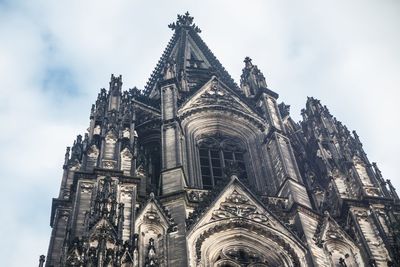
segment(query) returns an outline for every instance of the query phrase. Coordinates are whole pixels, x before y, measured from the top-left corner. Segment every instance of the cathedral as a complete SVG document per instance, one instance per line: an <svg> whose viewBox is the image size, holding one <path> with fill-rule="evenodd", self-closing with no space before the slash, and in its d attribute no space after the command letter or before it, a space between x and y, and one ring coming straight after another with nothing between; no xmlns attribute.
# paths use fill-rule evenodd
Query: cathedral
<svg viewBox="0 0 400 267"><path fill-rule="evenodd" d="M371 163L356 132L352 132L329 112L328 108L315 98L308 98L299 123L291 118L288 105L278 101L278 93L270 89L263 74L249 57L245 58L239 86L233 79L200 37L201 30L193 21L193 17L186 13L168 26L174 33L143 90L136 88L122 90L122 77L112 75L108 89L101 89L96 101L91 107L88 131L83 136L78 135L72 146L66 149L59 195L52 200L50 224L52 231L47 256L40 256L39 266L100 266L147 267L151 266L192 267L259 267L400 266L400 199L390 181L385 180L376 163Z"/></svg>

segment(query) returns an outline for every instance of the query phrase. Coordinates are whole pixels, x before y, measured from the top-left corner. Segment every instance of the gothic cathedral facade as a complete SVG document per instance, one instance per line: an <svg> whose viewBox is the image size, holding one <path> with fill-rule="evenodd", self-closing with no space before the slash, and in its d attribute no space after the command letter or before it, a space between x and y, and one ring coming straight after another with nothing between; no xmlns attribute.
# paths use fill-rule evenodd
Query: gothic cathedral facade
<svg viewBox="0 0 400 267"><path fill-rule="evenodd" d="M79 135L71 148L67 148L59 196L53 199L50 223L52 231L46 262L41 256L40 266L177 266L287 267L312 266L400 266L400 200L389 180L385 180L376 164L369 161L357 134L350 131L327 110L317 99L308 98L301 123L294 122L289 113L289 106L277 102L278 94L269 88L262 73L247 57L238 86L199 36L200 30L193 22L193 18L187 13L168 26L173 30L173 35L143 91L136 88L123 91L121 77L112 76L108 91L102 88L91 110L89 131L83 137Z"/></svg>

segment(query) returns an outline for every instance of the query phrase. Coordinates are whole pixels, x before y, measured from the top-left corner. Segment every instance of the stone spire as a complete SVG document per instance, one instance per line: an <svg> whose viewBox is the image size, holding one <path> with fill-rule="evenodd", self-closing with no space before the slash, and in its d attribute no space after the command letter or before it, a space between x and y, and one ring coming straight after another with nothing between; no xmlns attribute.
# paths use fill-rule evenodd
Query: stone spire
<svg viewBox="0 0 400 267"><path fill-rule="evenodd" d="M233 89L240 90L230 75L199 36L200 30L193 22L194 18L187 12L183 15L178 15L176 22L171 23L168 27L172 29L174 33L166 48L149 79L145 87L145 94L149 96L153 99L157 99L160 97L159 88L161 82L174 76L179 86L179 91L187 93L196 88L198 88L210 80L213 75L217 76L226 84Z"/></svg>

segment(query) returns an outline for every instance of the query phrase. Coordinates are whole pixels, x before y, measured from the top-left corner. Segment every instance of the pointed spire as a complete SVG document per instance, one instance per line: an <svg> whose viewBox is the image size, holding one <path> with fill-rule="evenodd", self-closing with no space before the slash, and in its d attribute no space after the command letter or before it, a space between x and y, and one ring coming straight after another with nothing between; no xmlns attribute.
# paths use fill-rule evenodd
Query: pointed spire
<svg viewBox="0 0 400 267"><path fill-rule="evenodd" d="M193 18L188 12L183 15L178 15L176 22L170 24L168 27L175 31L150 77L145 87L144 94L152 99L157 99L161 96L158 92L160 83L167 78L166 73L169 78L172 73L169 67L173 65L171 62L174 62L174 78L176 78L179 91L187 92L195 88L199 88L204 84L210 80L213 75L217 76L221 81L232 89L240 91L237 85L229 74L211 51L204 42L199 35L200 30L193 22Z"/></svg>

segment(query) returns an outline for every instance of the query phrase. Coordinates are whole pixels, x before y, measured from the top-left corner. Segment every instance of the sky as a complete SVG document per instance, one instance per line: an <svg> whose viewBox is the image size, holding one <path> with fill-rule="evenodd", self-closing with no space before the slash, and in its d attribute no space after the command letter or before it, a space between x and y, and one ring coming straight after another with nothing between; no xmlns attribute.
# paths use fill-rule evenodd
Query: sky
<svg viewBox="0 0 400 267"><path fill-rule="evenodd" d="M176 15L188 11L195 17L194 21L202 30L201 37L235 80L239 82L244 57L249 56L265 75L269 87L280 95L279 100L291 105L291 115L296 121L300 120L300 110L304 107L308 95L321 100L339 120L358 133L371 162L377 162L386 179L391 179L400 191L399 151L400 109L399 99L400 69L400 2L396 0L374 1L365 0L329 1L214 1L173 1L102 1L76 0L44 1L0 0L0 121L2 126L0 133L1 204L0 253L4 266L37 266L39 255L46 254L51 230L49 223L52 198L57 196L61 179L65 147L71 145L77 134L83 134L88 126L90 108L102 86L107 88L111 73L123 76L124 89L135 87L143 88L172 34L167 25L176 20Z"/></svg>

